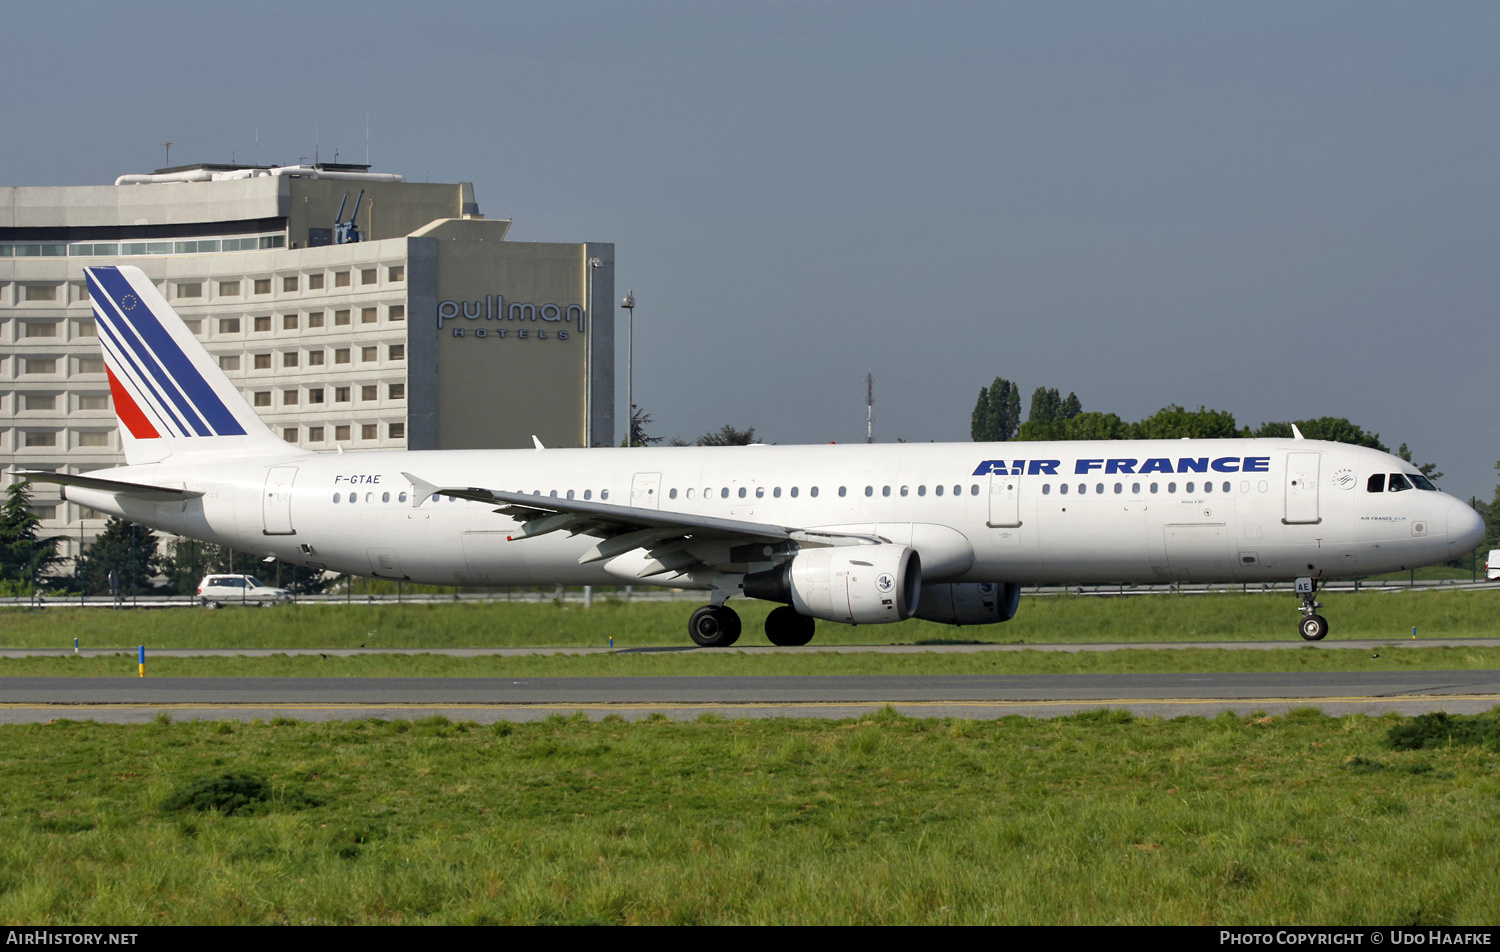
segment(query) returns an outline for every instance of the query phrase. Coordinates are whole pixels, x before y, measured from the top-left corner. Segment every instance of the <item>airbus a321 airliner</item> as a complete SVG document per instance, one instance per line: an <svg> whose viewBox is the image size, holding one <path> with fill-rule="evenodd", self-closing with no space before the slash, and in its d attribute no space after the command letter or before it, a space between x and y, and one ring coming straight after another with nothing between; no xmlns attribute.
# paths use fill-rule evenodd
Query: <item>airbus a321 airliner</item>
<svg viewBox="0 0 1500 952"><path fill-rule="evenodd" d="M1322 580L1403 570L1445 561L1478 545L1484 526L1469 505L1438 490L1412 464L1366 447L1292 439L561 449L315 453L290 446L267 429L141 269L98 266L86 274L128 466L86 474L20 473L34 480L61 484L68 500L158 529L322 570L443 585L647 584L704 591L709 603L691 614L689 635L699 646L728 646L740 636L740 618L725 602L738 595L784 603L768 615L765 634L776 645L806 645L818 619L857 624L893 623L914 617L955 625L999 624L1014 616L1023 584L1298 581L1303 639L1321 640L1329 628L1314 597Z"/></svg>

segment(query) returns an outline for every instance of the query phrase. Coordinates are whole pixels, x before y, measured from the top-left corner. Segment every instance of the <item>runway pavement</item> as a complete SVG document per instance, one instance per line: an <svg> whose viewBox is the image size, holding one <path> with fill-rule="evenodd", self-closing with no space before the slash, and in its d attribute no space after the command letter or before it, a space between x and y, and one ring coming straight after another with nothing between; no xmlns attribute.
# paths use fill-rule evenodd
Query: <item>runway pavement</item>
<svg viewBox="0 0 1500 952"><path fill-rule="evenodd" d="M988 718L1010 715L1054 716L1097 707L1125 708L1144 716L1212 715L1222 711L1275 713L1314 705L1329 714L1444 711L1473 714L1500 705L1500 671L1399 671L1226 674L1106 674L947 676L574 677L546 678L0 678L0 722L21 723L67 718L117 722L146 721L165 711L174 719L243 720L280 716L317 720L417 718L439 713L459 721L534 720L558 713L582 712L595 720L612 713L633 719L659 712L681 720L712 713L727 717L850 717L889 705L910 716Z"/></svg>

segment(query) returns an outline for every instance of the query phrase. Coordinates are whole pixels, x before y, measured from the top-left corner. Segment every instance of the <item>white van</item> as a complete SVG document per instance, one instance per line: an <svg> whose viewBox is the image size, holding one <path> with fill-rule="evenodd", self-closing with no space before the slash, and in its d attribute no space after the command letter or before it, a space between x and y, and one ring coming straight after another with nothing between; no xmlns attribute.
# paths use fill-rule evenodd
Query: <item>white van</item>
<svg viewBox="0 0 1500 952"><path fill-rule="evenodd" d="M216 608L235 603L265 605L292 601L290 593L283 589L266 586L252 575L208 575L200 581L197 593L203 605Z"/></svg>
<svg viewBox="0 0 1500 952"><path fill-rule="evenodd" d="M1488 554L1486 564L1486 580L1500 580L1500 549L1491 549Z"/></svg>

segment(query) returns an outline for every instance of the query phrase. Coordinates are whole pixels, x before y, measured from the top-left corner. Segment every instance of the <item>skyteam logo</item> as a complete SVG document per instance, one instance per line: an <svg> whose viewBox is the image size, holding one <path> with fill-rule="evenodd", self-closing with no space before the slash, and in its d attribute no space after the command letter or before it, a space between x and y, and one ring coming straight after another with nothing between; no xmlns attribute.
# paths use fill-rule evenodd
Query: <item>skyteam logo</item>
<svg viewBox="0 0 1500 952"><path fill-rule="evenodd" d="M1175 458L1149 458L1079 459L1073 462L1072 471L1073 475L1086 475L1091 473L1135 475L1186 473L1261 473L1269 471L1270 457L1181 457ZM986 460L979 463L972 475L1059 475L1059 469L1064 463L1060 460Z"/></svg>
<svg viewBox="0 0 1500 952"><path fill-rule="evenodd" d="M888 594L895 588L895 580L893 576L888 573L883 573L876 579L876 587L878 592L882 594Z"/></svg>
<svg viewBox="0 0 1500 952"><path fill-rule="evenodd" d="M156 296L154 287L137 288L118 267L85 268L116 413L133 438L236 436L245 435L245 429L146 301Z"/></svg>

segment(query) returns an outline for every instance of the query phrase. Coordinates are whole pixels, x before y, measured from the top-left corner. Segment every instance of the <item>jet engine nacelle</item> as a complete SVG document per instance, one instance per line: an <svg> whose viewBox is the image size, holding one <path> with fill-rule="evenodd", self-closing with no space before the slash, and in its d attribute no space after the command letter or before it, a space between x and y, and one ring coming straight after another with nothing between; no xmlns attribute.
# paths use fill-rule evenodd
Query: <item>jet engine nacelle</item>
<svg viewBox="0 0 1500 952"><path fill-rule="evenodd" d="M788 603L800 614L826 620L857 624L895 623L915 614L922 590L920 558L915 550L906 546L883 544L805 549L777 569L745 576L744 591L747 596Z"/></svg>
<svg viewBox="0 0 1500 952"><path fill-rule="evenodd" d="M947 583L923 585L915 617L944 624L960 626L991 624L1008 621L1013 617L1018 607L1021 586L1017 583L982 583Z"/></svg>

